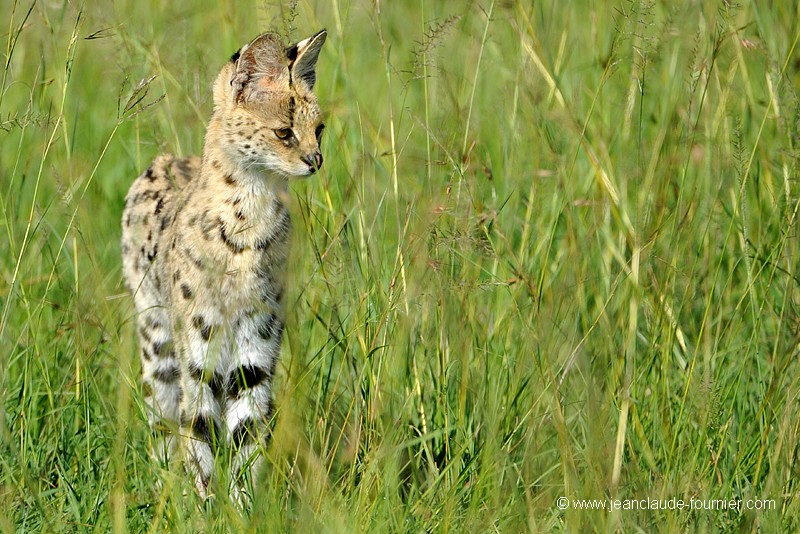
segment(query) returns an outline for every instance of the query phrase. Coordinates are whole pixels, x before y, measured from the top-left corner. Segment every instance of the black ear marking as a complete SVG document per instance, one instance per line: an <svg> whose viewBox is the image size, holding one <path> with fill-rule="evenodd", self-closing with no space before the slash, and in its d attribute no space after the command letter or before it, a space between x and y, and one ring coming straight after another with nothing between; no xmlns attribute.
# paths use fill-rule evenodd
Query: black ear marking
<svg viewBox="0 0 800 534"><path fill-rule="evenodd" d="M316 78L315 68L321 48L327 37L327 30L323 30L310 37L305 39L286 49L286 56L290 62L290 84L299 81L305 84L308 90L313 89Z"/></svg>
<svg viewBox="0 0 800 534"><path fill-rule="evenodd" d="M230 61L231 63L235 63L239 58L241 53L241 48L240 48L231 56Z"/></svg>

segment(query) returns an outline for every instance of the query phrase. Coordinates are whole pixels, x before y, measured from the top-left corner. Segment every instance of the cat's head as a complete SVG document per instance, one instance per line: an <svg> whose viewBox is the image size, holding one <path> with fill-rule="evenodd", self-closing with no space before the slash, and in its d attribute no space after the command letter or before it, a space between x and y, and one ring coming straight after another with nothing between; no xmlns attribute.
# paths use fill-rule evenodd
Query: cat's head
<svg viewBox="0 0 800 534"><path fill-rule="evenodd" d="M219 129L217 137L224 152L239 165L257 172L263 170L288 176L306 176L314 173L322 164L320 145L324 125L316 97L312 92L316 78L316 65L320 50L326 39L328 33L324 30L287 48L277 33L264 33L240 49L222 69L214 85L215 128Z"/></svg>

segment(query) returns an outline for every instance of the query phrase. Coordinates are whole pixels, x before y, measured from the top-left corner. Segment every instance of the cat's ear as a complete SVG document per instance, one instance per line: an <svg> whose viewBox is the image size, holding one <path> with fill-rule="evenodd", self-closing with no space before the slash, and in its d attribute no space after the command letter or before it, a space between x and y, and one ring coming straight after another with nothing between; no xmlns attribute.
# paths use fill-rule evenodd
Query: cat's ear
<svg viewBox="0 0 800 534"><path fill-rule="evenodd" d="M321 48L327 37L327 30L322 30L313 36L301 41L290 47L286 51L286 56L290 62L291 78L292 83L296 84L300 83L304 84L309 91L313 88L316 78L315 68Z"/></svg>
<svg viewBox="0 0 800 534"><path fill-rule="evenodd" d="M278 90L286 90L289 86L289 77L288 62L281 37L275 33L264 33L245 46L231 58L233 65L230 83L236 101L250 101L258 99L262 94Z"/></svg>

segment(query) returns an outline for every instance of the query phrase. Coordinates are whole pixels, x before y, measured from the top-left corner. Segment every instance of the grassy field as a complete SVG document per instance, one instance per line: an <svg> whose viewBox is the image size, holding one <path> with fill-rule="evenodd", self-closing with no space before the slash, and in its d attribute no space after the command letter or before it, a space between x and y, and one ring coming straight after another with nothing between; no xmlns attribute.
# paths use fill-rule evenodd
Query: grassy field
<svg viewBox="0 0 800 534"><path fill-rule="evenodd" d="M800 14L792 2L483 0L479 1L302 0L298 2L79 2L2 0L0 130L0 526L3 532L125 531L138 532L300 532L791 531L800 528L800 259L800 98ZM318 64L317 92L327 116L322 173L292 184L294 231L286 332L276 386L276 420L266 468L253 509L243 516L224 497L204 506L183 473L150 463L131 299L121 284L119 219L128 185L158 153L199 154L211 105L210 82L231 53L264 29L276 29L294 42L325 26L330 34ZM580 499L606 500L606 510L580 509ZM740 509L723 509L709 499L743 499ZM660 509L679 500L712 510Z"/></svg>

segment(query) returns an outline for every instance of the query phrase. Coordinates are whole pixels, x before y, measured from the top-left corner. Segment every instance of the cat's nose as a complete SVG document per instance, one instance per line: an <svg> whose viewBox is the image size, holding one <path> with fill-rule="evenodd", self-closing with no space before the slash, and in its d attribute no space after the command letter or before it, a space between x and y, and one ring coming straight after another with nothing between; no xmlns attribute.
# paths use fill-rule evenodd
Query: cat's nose
<svg viewBox="0 0 800 534"><path fill-rule="evenodd" d="M316 151L310 154L307 154L301 157L301 160L308 165L314 170L321 168L323 161L322 155L320 151Z"/></svg>

